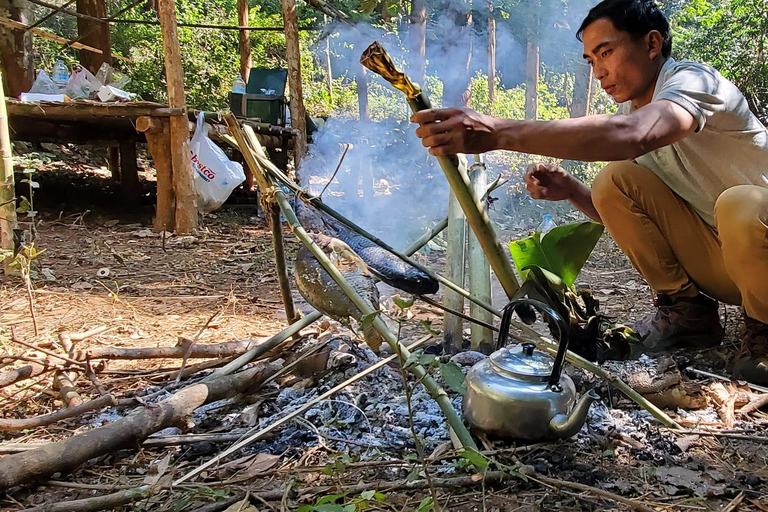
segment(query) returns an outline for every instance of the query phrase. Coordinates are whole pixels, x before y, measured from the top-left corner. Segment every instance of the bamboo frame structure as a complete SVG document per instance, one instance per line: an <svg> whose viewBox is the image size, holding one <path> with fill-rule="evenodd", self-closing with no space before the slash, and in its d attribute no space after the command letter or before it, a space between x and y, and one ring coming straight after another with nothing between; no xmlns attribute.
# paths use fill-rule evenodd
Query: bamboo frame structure
<svg viewBox="0 0 768 512"><path fill-rule="evenodd" d="M456 156L440 156L438 161L467 218L467 221L472 228L507 296L511 299L520 288L510 261L499 242L492 224L479 199L473 194L471 184L466 169L462 169ZM381 44L374 42L362 54L361 63L384 78L396 88L406 93L410 108L415 112L432 108L428 96L403 73L398 70Z"/></svg>

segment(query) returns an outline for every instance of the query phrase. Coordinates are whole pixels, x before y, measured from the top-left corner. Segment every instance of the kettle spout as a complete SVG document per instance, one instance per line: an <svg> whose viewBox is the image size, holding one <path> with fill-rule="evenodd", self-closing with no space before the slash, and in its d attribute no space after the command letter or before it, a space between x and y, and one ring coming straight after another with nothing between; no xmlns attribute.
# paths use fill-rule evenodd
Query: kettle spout
<svg viewBox="0 0 768 512"><path fill-rule="evenodd" d="M553 417L549 424L549 432L552 437L563 439L568 438L576 434L582 427L585 422L588 411L592 403L600 398L594 390L589 390L579 401L569 415L563 414L558 414Z"/></svg>

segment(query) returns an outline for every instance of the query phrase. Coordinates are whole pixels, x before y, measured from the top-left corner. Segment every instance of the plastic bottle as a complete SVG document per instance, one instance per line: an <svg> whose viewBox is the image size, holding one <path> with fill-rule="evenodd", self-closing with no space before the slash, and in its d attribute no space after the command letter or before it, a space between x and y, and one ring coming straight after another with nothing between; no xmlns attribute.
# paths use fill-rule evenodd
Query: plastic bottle
<svg viewBox="0 0 768 512"><path fill-rule="evenodd" d="M53 69L51 78L54 83L61 92L65 90L70 77L68 68L61 59L58 59L55 64Z"/></svg>
<svg viewBox="0 0 768 512"><path fill-rule="evenodd" d="M536 230L540 232L542 236L544 235L557 226L553 219L553 215L549 214L545 214L542 221L539 225Z"/></svg>
<svg viewBox="0 0 768 512"><path fill-rule="evenodd" d="M233 83L232 87L231 92L235 94L246 94L246 83L240 75L237 76Z"/></svg>

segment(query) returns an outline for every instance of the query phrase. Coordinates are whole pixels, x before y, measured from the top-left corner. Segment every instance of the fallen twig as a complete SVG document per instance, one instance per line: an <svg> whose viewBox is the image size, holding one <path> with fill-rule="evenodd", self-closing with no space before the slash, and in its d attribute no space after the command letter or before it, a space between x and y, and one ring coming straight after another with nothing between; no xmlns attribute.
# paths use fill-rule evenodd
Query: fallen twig
<svg viewBox="0 0 768 512"><path fill-rule="evenodd" d="M176 346L170 347L129 348L117 347L99 347L84 352L80 351L75 355L79 359L85 359L87 355L91 360L100 359L145 359L168 358L193 358L221 358L241 354L259 344L258 340L242 340L232 341L215 344L196 344L193 340L183 339Z"/></svg>
<svg viewBox="0 0 768 512"><path fill-rule="evenodd" d="M106 509L116 508L144 498L148 497L157 492L154 488L148 485L145 485L137 488L122 490L111 494L90 498L61 502L53 502L29 509L24 509L19 512L94 512Z"/></svg>
<svg viewBox="0 0 768 512"><path fill-rule="evenodd" d="M745 415L755 411L763 407L768 404L768 393L765 393L756 397L755 397L748 403L738 410L738 415Z"/></svg>
<svg viewBox="0 0 768 512"><path fill-rule="evenodd" d="M0 458L0 491L17 485L33 483L36 479L48 477L57 472L65 472L75 468L92 458L126 446L133 446L155 432L167 427L184 423L194 410L202 405L229 397L258 385L279 369L279 364L272 363L260 365L232 376L222 377L204 384L197 384L187 387L161 402L138 408L125 417L105 425L37 449L6 456Z"/></svg>
<svg viewBox="0 0 768 512"><path fill-rule="evenodd" d="M40 363L35 362L13 370L9 370L4 372L0 372L0 389L29 378L32 378L43 374L47 372L60 369L61 367L52 364L47 360Z"/></svg>
<svg viewBox="0 0 768 512"><path fill-rule="evenodd" d="M34 350L44 353L50 356L70 363L81 368L85 368L85 363L81 361L78 361L66 356L61 355L43 348L35 346L19 339L17 335L14 327L11 328L12 338L13 342Z"/></svg>
<svg viewBox="0 0 768 512"><path fill-rule="evenodd" d="M0 431L7 432L13 432L50 425L61 420L79 416L85 413L108 406L115 405L115 398L111 395L106 395L87 402L80 403L79 405L62 409L49 414L27 418L14 419L0 418Z"/></svg>

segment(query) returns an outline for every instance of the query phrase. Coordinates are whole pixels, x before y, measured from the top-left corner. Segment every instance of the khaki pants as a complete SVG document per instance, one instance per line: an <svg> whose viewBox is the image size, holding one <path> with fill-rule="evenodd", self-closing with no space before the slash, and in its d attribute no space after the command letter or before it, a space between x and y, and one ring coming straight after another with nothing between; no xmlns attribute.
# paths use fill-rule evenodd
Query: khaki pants
<svg viewBox="0 0 768 512"><path fill-rule="evenodd" d="M592 188L592 200L609 233L656 293L677 296L695 296L700 291L722 302L743 306L749 317L768 324L768 189L758 186L742 185L729 188L718 197L715 207L716 229L705 223L691 207L668 187L651 171L632 162L624 161L609 164L597 175Z"/></svg>

